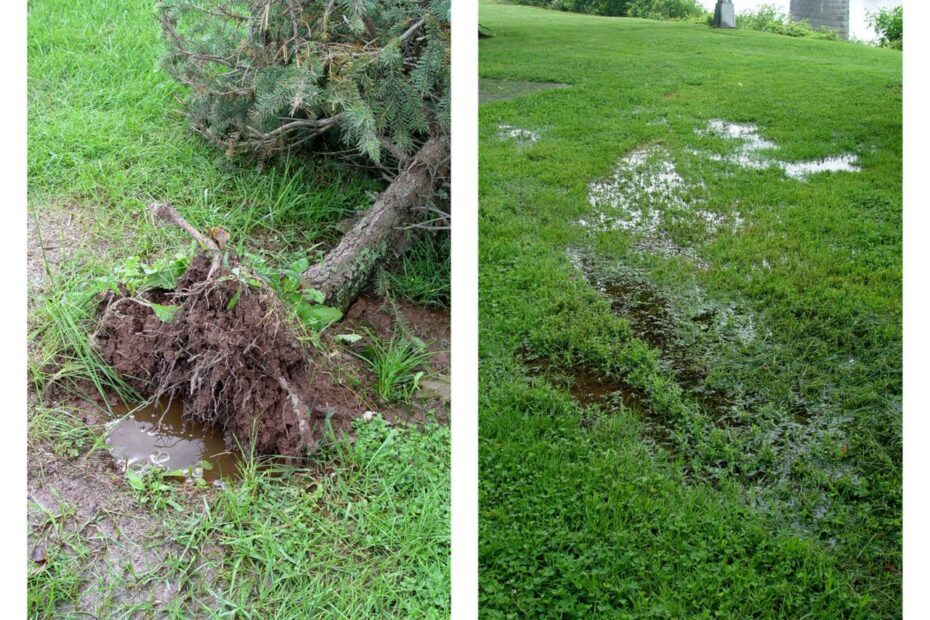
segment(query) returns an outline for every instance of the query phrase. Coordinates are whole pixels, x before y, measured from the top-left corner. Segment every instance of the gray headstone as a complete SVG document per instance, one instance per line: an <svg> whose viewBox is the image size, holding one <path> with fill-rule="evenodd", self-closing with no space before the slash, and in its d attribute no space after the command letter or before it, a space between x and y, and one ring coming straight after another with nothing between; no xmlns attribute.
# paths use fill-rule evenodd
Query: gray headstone
<svg viewBox="0 0 930 620"><path fill-rule="evenodd" d="M720 28L735 28L736 24L735 17L735 10L732 1L728 0L718 0L715 7L715 11L713 23L713 27Z"/></svg>

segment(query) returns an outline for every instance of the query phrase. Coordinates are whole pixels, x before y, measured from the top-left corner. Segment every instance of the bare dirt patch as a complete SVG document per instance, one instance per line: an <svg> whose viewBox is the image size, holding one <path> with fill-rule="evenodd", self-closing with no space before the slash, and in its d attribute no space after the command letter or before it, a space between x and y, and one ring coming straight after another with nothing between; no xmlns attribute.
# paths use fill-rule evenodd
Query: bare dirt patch
<svg viewBox="0 0 930 620"><path fill-rule="evenodd" d="M419 306L402 300L389 301L365 293L350 306L343 321L327 334L326 340L335 351L334 355L339 358L341 367L360 377L369 378L370 374L364 363L339 349L331 340L339 333L367 331L383 340L388 340L398 333L421 339L430 355L429 376L421 382L420 387L412 402L395 404L369 403L369 407L376 408L389 423L404 422L417 424L433 419L447 424L451 394L449 373L451 368L450 347L450 325L448 313ZM361 342L352 347L357 350L364 347Z"/></svg>
<svg viewBox="0 0 930 620"><path fill-rule="evenodd" d="M441 373L448 372L450 367L450 328L449 317L447 313L418 306L402 300L388 302L369 294L363 294L349 308L343 321L334 330L340 332L351 331L355 329L369 329L377 336L386 340L399 331L420 338L426 345L431 355L430 361L434 370Z"/></svg>

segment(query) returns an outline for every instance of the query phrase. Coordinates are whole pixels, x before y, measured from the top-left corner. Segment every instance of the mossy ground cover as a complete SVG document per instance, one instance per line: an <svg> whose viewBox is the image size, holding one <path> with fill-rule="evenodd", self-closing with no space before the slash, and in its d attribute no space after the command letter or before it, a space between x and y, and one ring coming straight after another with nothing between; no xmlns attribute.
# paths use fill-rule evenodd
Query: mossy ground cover
<svg viewBox="0 0 930 620"><path fill-rule="evenodd" d="M191 251L191 241L180 231L155 224L145 213L149 201L170 201L198 229L219 225L231 234L229 249L257 269L279 274L316 258L338 239L348 220L367 207L384 183L354 165L298 155L268 164L228 158L190 132L176 99L184 93L158 66L164 51L152 3L133 0L115 2L44 0L29 4L29 382L29 521L28 596L30 617L180 618L446 617L449 605L449 435L446 411L423 411L419 424L387 423L378 416L353 424L354 439L330 435L323 449L298 468L271 468L246 455L242 476L220 488L199 488L170 481L154 472L131 486L108 453L103 438L108 415L93 398L98 390L113 397L120 381L87 346L87 335L93 328L99 278L112 279ZM448 306L447 254L440 239L415 246L393 271L378 274L380 297L366 300L371 307L400 305L402 296L435 307ZM326 349L352 360L347 344ZM362 373L352 386L360 392L368 389Z"/></svg>
<svg viewBox="0 0 930 620"><path fill-rule="evenodd" d="M480 5L480 23L494 35L479 42L482 79L561 83L569 86L486 103L480 107L480 589L483 614L489 617L898 617L901 597L901 55L891 50L745 31L718 31L696 24L585 16L490 3ZM851 170L794 175L799 162L852 161ZM600 382L598 399L572 398L593 376Z"/></svg>

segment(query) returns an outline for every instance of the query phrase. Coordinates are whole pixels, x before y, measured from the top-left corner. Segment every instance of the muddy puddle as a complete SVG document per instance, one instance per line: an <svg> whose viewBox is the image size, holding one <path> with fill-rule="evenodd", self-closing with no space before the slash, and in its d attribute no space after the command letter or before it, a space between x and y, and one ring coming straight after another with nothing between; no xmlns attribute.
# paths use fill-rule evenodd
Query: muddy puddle
<svg viewBox="0 0 930 620"><path fill-rule="evenodd" d="M606 405L612 402L620 402L627 408L640 414L646 409L641 395L621 381L607 377L588 368L584 367L558 368L548 360L538 359L528 363L528 368L533 376L545 377L568 391L574 399L584 406L595 405Z"/></svg>
<svg viewBox="0 0 930 620"><path fill-rule="evenodd" d="M607 412L622 407L631 412L643 423L642 430L643 435L654 443L667 449L674 449L675 443L671 430L666 423L653 413L649 407L642 392L632 388L621 380L608 377L586 366L570 367L558 367L547 359L537 359L526 363L531 376L544 378L552 384L566 390L583 407L596 406ZM582 420L586 426L588 421Z"/></svg>
<svg viewBox="0 0 930 620"><path fill-rule="evenodd" d="M634 336L658 351L660 364L673 375L678 384L714 419L720 421L728 416L732 399L722 392L706 385L710 370L706 361L708 343L749 345L756 339L758 328L752 314L739 309L731 304L714 303L695 291L687 300L674 300L644 277L633 270L607 268L587 253L577 248L571 248L566 252L573 265L583 276L586 282L609 300L613 314L625 320L629 325Z"/></svg>
<svg viewBox="0 0 930 620"><path fill-rule="evenodd" d="M169 470L181 470L189 473L188 478L201 477L208 482L236 478L238 471L239 455L228 450L225 445L222 432L196 422L182 420L182 405L176 401L170 404L161 402L133 409L124 405L114 407L114 413L121 417L108 424L106 443L111 454L124 469L139 469L156 466Z"/></svg>
<svg viewBox="0 0 930 620"><path fill-rule="evenodd" d="M513 80L489 79L481 78L479 82L479 105L493 101L512 99L521 96L553 89L566 88L568 84L545 82L537 82Z"/></svg>

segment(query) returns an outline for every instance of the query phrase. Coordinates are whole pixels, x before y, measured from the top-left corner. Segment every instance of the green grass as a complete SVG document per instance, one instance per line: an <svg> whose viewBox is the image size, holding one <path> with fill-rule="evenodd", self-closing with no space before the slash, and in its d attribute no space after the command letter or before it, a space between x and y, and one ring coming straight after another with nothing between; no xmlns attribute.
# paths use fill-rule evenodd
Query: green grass
<svg viewBox="0 0 930 620"><path fill-rule="evenodd" d="M176 539L185 549L172 568L180 583L179 601L191 602L190 611L217 617L228 615L247 618L373 617L446 618L449 613L449 428L432 424L422 432L403 425L391 428L380 416L356 424L357 439L353 445L338 441L329 451L317 455L307 470L269 466L261 467L254 461L246 461L240 482L221 491L205 514L176 521ZM197 575L206 569L218 575L206 590ZM217 546L221 551L219 558L203 557L198 550Z"/></svg>
<svg viewBox="0 0 930 620"><path fill-rule="evenodd" d="M27 610L29 618L42 618L61 617L60 610L62 605L74 606L78 603L82 587L86 581L82 569L82 563L87 561L90 553L86 543L80 536L67 527L68 520L74 516L74 508L64 503L59 503L57 513L42 506L43 518L40 529L47 530L46 539L56 541L46 547L40 562L31 563L27 578Z"/></svg>
<svg viewBox="0 0 930 620"><path fill-rule="evenodd" d="M383 341L369 331L367 335L371 344L358 356L369 365L375 377L373 390L385 402L400 400L408 400L418 388L418 383L425 373L424 369L428 364L430 356L423 343L415 341L403 334L393 334L388 341Z"/></svg>
<svg viewBox="0 0 930 620"><path fill-rule="evenodd" d="M54 0L31 3L29 13L29 188L31 205L76 202L85 206L106 209L113 220L109 229L116 240L143 217L145 205L154 200L172 202L195 226L221 225L230 232L236 250L255 244L263 234L274 235L276 243L293 249L338 238L332 224L370 204L370 192L380 190L381 182L362 176L352 167L321 161L285 160L265 168L247 160L227 160L221 150L209 147L188 130L177 99L184 91L158 68L163 49L151 3L139 1L72 3ZM144 251L155 251L169 240L182 239L176 231L144 230L143 238L133 240Z"/></svg>
<svg viewBox="0 0 930 620"><path fill-rule="evenodd" d="M79 394L90 385L99 396L115 395L126 403L139 400L138 395L115 371L104 362L89 341L88 334L94 320L98 303L94 289L87 290L87 280L61 280L61 284L53 288L30 318L34 328L30 333L30 339L41 344L35 348L37 354L28 362L34 388L40 391L53 384L73 394Z"/></svg>
<svg viewBox="0 0 930 620"><path fill-rule="evenodd" d="M97 278L112 278L115 270L135 260L150 264L191 250L191 240L181 231L152 224L145 207L151 201L170 201L195 227L222 226L231 234L230 249L275 273L302 259L314 261L339 238L344 221L368 207L384 182L349 164L298 155L262 165L246 159L230 160L189 131L176 100L184 91L158 68L163 49L151 1L30 2L28 30L29 112L29 211L42 237L52 240L46 282L30 294L30 381L38 399L30 418L30 448L34 462L53 463L57 472L94 471L101 429L87 427L73 411L44 402L52 384L76 396L82 389L132 398L123 382L96 355L86 339L95 326ZM172 491L155 479L136 503L139 521L156 523L141 547L131 537L107 538L110 516L95 514L103 529L91 528L64 513L34 525L30 536L47 542L47 560L29 565L29 617L218 617L235 609L237 617L277 618L386 616L440 617L449 614L449 429L439 426L386 428L379 420L359 429L355 445L341 437L308 471L275 472L252 467L241 480L220 489ZM182 536L178 559L140 570L144 557L160 558ZM178 595L158 600L167 580L183 587ZM119 549L121 564L107 564L107 550ZM209 567L191 572L191 562Z"/></svg>
<svg viewBox="0 0 930 620"><path fill-rule="evenodd" d="M397 267L385 273L389 290L397 295L414 303L431 308L449 308L451 293L450 235L446 231L433 234L428 232L400 257Z"/></svg>
<svg viewBox="0 0 930 620"><path fill-rule="evenodd" d="M900 617L901 592L901 59L893 51L741 30L721 31L694 24L573 15L516 6L482 4L480 20L495 36L480 42L480 75L487 79L565 83L570 86L485 104L480 107L480 596L486 617ZM684 208L656 204L660 245L633 230L584 228L576 222L598 216L588 199L589 183L609 180L619 161L640 149L665 154L689 188ZM748 169L713 161L695 150L726 155L736 144L701 132L712 118L757 125L761 136L780 145L776 157L790 162L855 152L863 171L789 179L778 168ZM583 375L598 376L627 395L584 407L561 386ZM501 124L539 133L536 144L500 138ZM697 209L717 214L727 223L713 233ZM644 298L653 323L630 306ZM549 370L544 378L530 368L541 361Z"/></svg>
<svg viewBox="0 0 930 620"><path fill-rule="evenodd" d="M60 501L55 509L38 506L43 516L36 522L35 543L45 550L39 562L29 564L29 618L78 617L92 612L99 617L152 616L178 618L256 618L363 617L444 618L449 617L450 543L449 428L431 422L417 429L403 424L392 426L379 416L355 423L355 442L330 435L327 447L313 455L304 468L285 466L244 455L240 478L204 496L156 470L138 478L132 494L135 505L156 517L161 526L149 535L148 545L172 547L155 566L133 558L123 566L98 566L93 557L103 547L127 544L96 535L87 538L88 523L102 521L100 515L81 523L72 506ZM173 584L171 599L158 601L152 589L167 582ZM80 432L80 423L71 425L70 432ZM91 608L81 598L90 593Z"/></svg>
<svg viewBox="0 0 930 620"><path fill-rule="evenodd" d="M48 447L56 457L66 459L74 459L87 454L94 450L101 448L103 443L102 438L75 413L64 407L50 407L36 406L30 417L28 433L30 444L41 443Z"/></svg>

